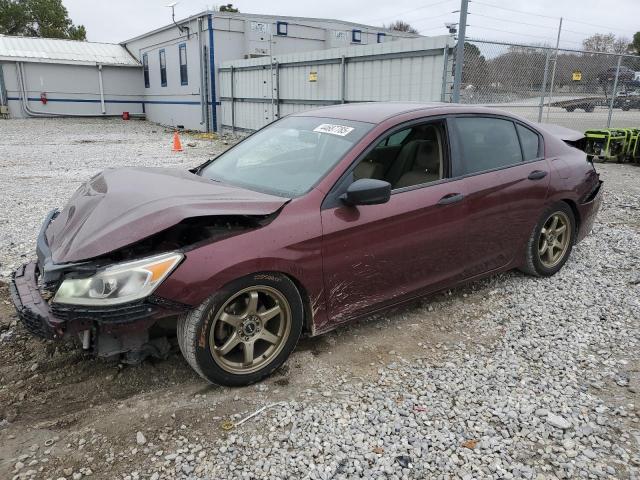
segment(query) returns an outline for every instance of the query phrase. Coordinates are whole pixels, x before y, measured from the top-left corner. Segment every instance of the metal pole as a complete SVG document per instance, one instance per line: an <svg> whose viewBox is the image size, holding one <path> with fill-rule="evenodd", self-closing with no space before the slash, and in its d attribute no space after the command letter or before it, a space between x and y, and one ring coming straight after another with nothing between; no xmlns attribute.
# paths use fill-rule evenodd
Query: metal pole
<svg viewBox="0 0 640 480"><path fill-rule="evenodd" d="M199 59L200 85L200 96L201 118L200 125L206 125L207 111L205 100L206 80L204 76L204 60L201 55ZM202 35L203 23L203 17L199 17L197 22L198 26L198 51L201 52L203 51L203 40Z"/></svg>
<svg viewBox="0 0 640 480"><path fill-rule="evenodd" d="M543 114L545 95L546 97L546 91L548 76L548 70L550 58L550 49L547 49L546 57L545 62L545 66L543 80L541 90L541 97L539 106L538 119L538 123L541 123Z"/></svg>
<svg viewBox="0 0 640 480"><path fill-rule="evenodd" d="M230 98L231 108L231 121L232 133L236 134L235 133L235 116L234 85L234 68L232 65L230 68L230 92L231 100Z"/></svg>
<svg viewBox="0 0 640 480"><path fill-rule="evenodd" d="M276 99L275 97L276 105L276 118L279 119L280 117L280 96L279 92L280 86L280 75L279 62L275 62L275 91Z"/></svg>
<svg viewBox="0 0 640 480"><path fill-rule="evenodd" d="M443 59L444 63L443 68L442 87L441 96L441 102L445 102L446 96L445 98L447 85L448 65L449 57L448 59L449 48L448 44L443 50Z"/></svg>
<svg viewBox="0 0 640 480"><path fill-rule="evenodd" d="M342 55L341 58L340 74L341 76L340 81L341 99L341 103L344 104L346 100L346 60L344 55Z"/></svg>
<svg viewBox="0 0 640 480"><path fill-rule="evenodd" d="M621 67L622 55L620 55L618 59L616 71L616 75L614 80L613 89L612 95L610 100L608 116L607 124L607 128L611 127L612 112L617 91L617 87L618 83L620 67Z"/></svg>
<svg viewBox="0 0 640 480"><path fill-rule="evenodd" d="M103 115L106 114L105 99L103 80L103 75L102 71L103 67L102 65L98 65L99 86L100 94L101 107L101 111Z"/></svg>
<svg viewBox="0 0 640 480"><path fill-rule="evenodd" d="M469 0L461 0L460 14L458 28L458 40L456 52L455 62L454 81L452 97L452 102L459 103L460 99L460 94L462 70L464 62L464 44L465 40L468 6Z"/></svg>
<svg viewBox="0 0 640 480"><path fill-rule="evenodd" d="M559 51L559 45L561 33L563 19L561 16L559 23L558 33L557 38L555 53L554 61L552 70L551 83L549 91L549 100L547 108L547 112L546 119L547 123L549 122L550 108L552 101L556 69Z"/></svg>

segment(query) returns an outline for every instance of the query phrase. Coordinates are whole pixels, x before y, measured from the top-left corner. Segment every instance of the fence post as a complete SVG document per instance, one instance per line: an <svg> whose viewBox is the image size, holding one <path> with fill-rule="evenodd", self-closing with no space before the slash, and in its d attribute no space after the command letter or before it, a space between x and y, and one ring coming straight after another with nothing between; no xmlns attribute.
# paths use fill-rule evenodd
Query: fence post
<svg viewBox="0 0 640 480"><path fill-rule="evenodd" d="M346 60L345 55L341 55L340 74L340 79L341 103L344 104L346 100Z"/></svg>
<svg viewBox="0 0 640 480"><path fill-rule="evenodd" d="M463 66L464 62L464 47L466 28L468 5L469 0L461 0L460 14L458 28L458 42L456 48L454 78L454 82L452 96L452 103L459 103L460 99L460 92Z"/></svg>
<svg viewBox="0 0 640 480"><path fill-rule="evenodd" d="M442 88L441 93L441 101L445 103L446 96L445 98L447 85L448 65L449 57L448 59L449 49L448 45L444 47L443 52L444 65L443 66Z"/></svg>
<svg viewBox="0 0 640 480"><path fill-rule="evenodd" d="M617 92L617 88L622 58L622 54L618 58L616 71L616 75L614 80L613 89L610 101L609 107L607 124L607 128L610 128L611 124L612 117L612 113Z"/></svg>
<svg viewBox="0 0 640 480"><path fill-rule="evenodd" d="M276 110L275 115L278 120L280 117L280 95L279 91L280 87L280 73L279 62L275 62L275 90L275 96Z"/></svg>
<svg viewBox="0 0 640 480"><path fill-rule="evenodd" d="M235 113L234 90L234 68L232 65L230 68L230 93L231 115L231 121L232 133L236 134L235 133Z"/></svg>
<svg viewBox="0 0 640 480"><path fill-rule="evenodd" d="M546 94L547 83L548 79L548 71L550 56L550 49L547 49L543 79L541 91L541 95L539 107L538 118L538 123L541 123L543 114L544 106L544 102Z"/></svg>

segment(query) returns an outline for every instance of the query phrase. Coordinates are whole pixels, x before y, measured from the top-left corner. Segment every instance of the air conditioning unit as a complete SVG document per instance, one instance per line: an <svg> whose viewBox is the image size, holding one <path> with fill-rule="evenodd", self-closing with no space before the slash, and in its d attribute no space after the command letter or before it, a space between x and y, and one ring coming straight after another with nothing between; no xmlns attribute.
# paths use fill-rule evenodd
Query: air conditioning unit
<svg viewBox="0 0 640 480"><path fill-rule="evenodd" d="M0 105L0 115L8 115L9 113L9 111L8 106L6 106Z"/></svg>

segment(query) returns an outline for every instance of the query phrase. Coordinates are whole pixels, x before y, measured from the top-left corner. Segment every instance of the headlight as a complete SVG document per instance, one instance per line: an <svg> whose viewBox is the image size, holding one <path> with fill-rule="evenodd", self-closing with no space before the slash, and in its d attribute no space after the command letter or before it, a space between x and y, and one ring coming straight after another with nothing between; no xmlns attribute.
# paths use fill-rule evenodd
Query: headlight
<svg viewBox="0 0 640 480"><path fill-rule="evenodd" d="M58 289L53 300L58 303L82 305L109 305L125 303L149 296L162 281L169 275L182 259L183 255L179 253L169 253L131 262L117 264L100 271L91 277L79 279L65 279Z"/></svg>

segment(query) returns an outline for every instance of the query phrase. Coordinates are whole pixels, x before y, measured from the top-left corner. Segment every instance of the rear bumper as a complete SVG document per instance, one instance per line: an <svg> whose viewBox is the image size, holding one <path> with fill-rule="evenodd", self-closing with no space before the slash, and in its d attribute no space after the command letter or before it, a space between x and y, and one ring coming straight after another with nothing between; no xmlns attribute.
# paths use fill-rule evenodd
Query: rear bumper
<svg viewBox="0 0 640 480"><path fill-rule="evenodd" d="M48 339L57 339L89 329L95 329L114 336L136 332L145 331L159 319L179 314L189 310L190 306L152 296L142 300L118 305L99 307L89 307L49 303L43 296L38 284L39 269L35 261L22 266L14 272L10 288L13 303L20 319L28 331L40 337Z"/></svg>
<svg viewBox="0 0 640 480"><path fill-rule="evenodd" d="M581 241L588 235L592 228L603 200L603 182L599 181L598 185L594 191L590 193L585 202L578 205L579 215L580 213L580 222L579 229L577 233L576 243Z"/></svg>

